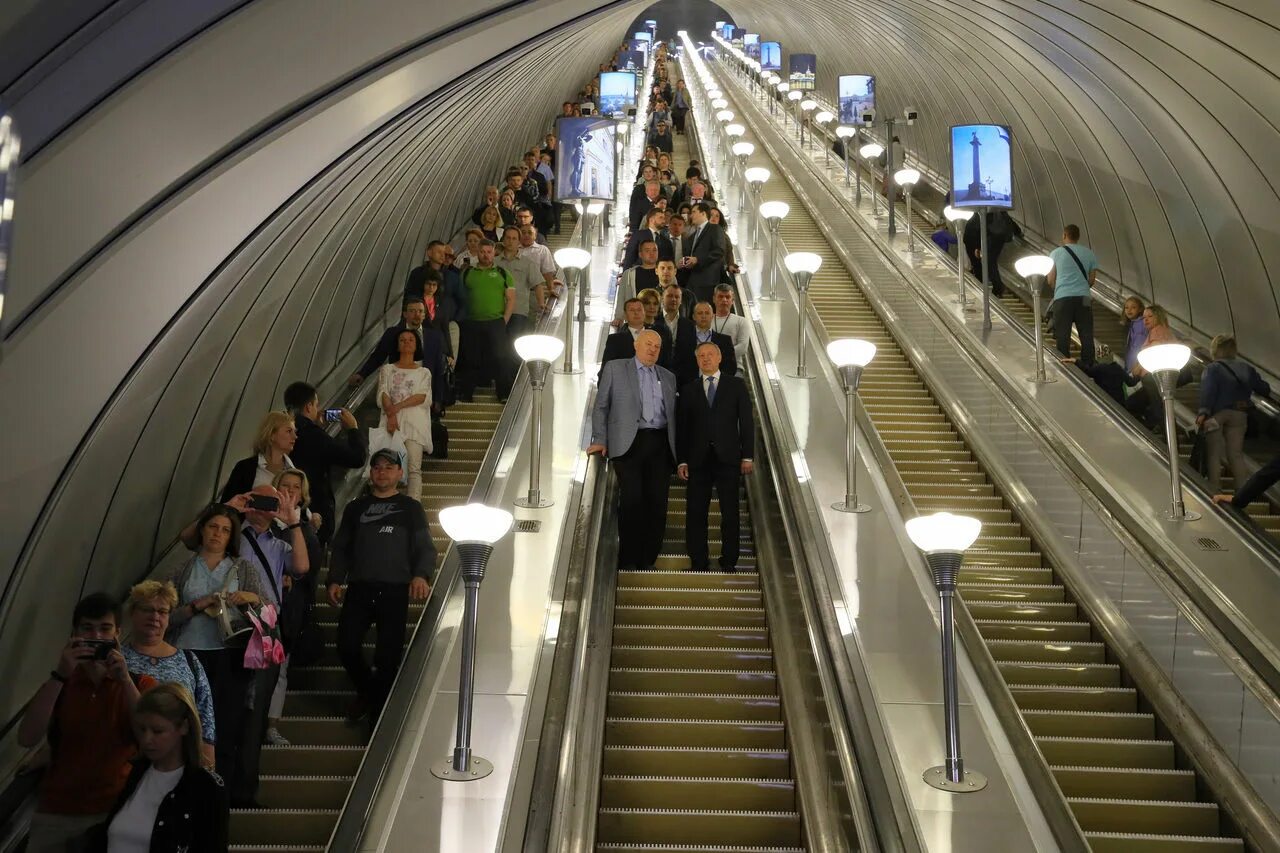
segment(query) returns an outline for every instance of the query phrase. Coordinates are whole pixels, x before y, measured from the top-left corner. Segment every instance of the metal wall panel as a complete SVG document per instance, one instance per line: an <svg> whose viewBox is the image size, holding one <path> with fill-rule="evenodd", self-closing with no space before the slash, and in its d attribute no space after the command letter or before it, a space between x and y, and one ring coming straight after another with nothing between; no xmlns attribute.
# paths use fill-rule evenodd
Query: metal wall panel
<svg viewBox="0 0 1280 853"><path fill-rule="evenodd" d="M919 107L922 121L900 133L909 153L947 173L947 127L960 122L991 121L1010 124L1014 132L1019 216L1033 231L1056 241L1064 223L1077 222L1108 272L1129 292L1163 303L1180 322L1207 336L1234 331L1244 355L1273 373L1280 371L1280 243L1275 234L1280 215L1280 88L1276 50L1280 18L1274 3L1201 1L1176 4L1119 0L1092 3L1081 0L916 0L801 2L800 7L732 0L724 5L739 24L782 41L784 49L818 53L818 89L832 99L841 73L876 73L881 114L900 115L905 106Z"/></svg>
<svg viewBox="0 0 1280 853"><path fill-rule="evenodd" d="M22 414L6 430L0 481L0 650L21 644L34 654L0 656L0 678L15 688L0 696L0 719L7 720L28 696L65 637L70 605L84 590L120 588L145 571L180 528L216 492L234 461L247 455L256 425L289 382L304 377L333 392L363 358L398 300L406 271L420 261L427 238L452 234L488 184L546 131L555 112L615 47L634 10L622 6L591 15L591 3L541 3L536 27L520 10L490 18L396 63L290 123L288 130L238 152L110 247L13 335L0 366L0 397Z"/></svg>

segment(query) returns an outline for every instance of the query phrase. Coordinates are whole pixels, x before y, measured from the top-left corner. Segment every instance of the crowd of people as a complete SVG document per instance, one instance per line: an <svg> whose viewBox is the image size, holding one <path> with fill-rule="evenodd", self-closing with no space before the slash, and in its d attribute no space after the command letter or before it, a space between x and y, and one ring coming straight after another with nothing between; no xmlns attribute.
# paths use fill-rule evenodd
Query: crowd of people
<svg viewBox="0 0 1280 853"><path fill-rule="evenodd" d="M554 201L556 136L550 132L505 171L503 186L487 186L457 251L446 239L431 240L405 281L400 315L348 381L354 387L377 374L378 428L402 440L405 451L369 448L368 435L350 410L324 408L315 385L299 380L284 388L280 410L264 413L248 454L233 465L217 497L179 535L188 552L161 575L135 584L122 599L100 592L87 595L73 608L71 635L19 724L18 741L31 750L26 769L42 773L27 843L29 853L73 851L222 853L227 850L231 808L259 809L259 766L263 745L290 746L282 721L290 668L318 662L327 643L316 617L321 600L339 609L335 651L356 692L346 722L371 729L381 712L401 661L411 603L429 597L437 556L421 499L423 461L447 454L446 411L491 384L500 402L509 395L518 365L512 341L532 328L564 288L544 233L558 233L567 209ZM339 508L333 480L338 471L367 468L368 485L362 494ZM372 630L372 657L364 650Z"/></svg>
<svg viewBox="0 0 1280 853"><path fill-rule="evenodd" d="M671 89L661 45L649 105L649 143L639 166L627 209L630 231L617 288L614 330L605 341L588 451L607 457L619 481L619 569L654 569L666 534L668 497L673 473L688 484L684 537L690 571L709 570L708 515L713 491L721 512L721 550L716 563L721 571L736 571L739 556L739 492L742 476L753 471L754 429L750 393L739 372L745 365L750 337L746 318L734 311L733 275L737 271L723 213L717 206L712 187L698 160L689 161L683 182L675 181L669 128L684 134L689 98L682 79Z"/></svg>

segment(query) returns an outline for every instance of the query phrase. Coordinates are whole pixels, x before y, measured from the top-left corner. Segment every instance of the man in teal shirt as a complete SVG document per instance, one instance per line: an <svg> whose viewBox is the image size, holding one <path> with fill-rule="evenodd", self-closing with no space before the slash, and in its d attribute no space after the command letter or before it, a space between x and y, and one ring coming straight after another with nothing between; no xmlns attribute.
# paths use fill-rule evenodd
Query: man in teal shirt
<svg viewBox="0 0 1280 853"><path fill-rule="evenodd" d="M486 239L479 244L476 264L466 270L463 276L463 289L468 299L469 308L468 319L460 324L460 351L457 368L457 385L458 399L463 402L471 402L476 385L487 385L492 379L499 402L504 402L511 390L515 375L506 328L514 310L516 295L513 279L509 272L495 265L495 243Z"/></svg>
<svg viewBox="0 0 1280 853"><path fill-rule="evenodd" d="M1093 322L1090 292L1096 281L1098 262L1095 254L1087 247L1079 244L1080 230L1077 225L1069 224L1064 228L1062 245L1052 251L1050 255L1055 267L1047 275L1047 282L1054 290L1052 307L1055 338L1057 347L1064 357L1070 356L1071 329L1074 322L1082 345L1078 363L1083 367L1093 364L1094 358Z"/></svg>

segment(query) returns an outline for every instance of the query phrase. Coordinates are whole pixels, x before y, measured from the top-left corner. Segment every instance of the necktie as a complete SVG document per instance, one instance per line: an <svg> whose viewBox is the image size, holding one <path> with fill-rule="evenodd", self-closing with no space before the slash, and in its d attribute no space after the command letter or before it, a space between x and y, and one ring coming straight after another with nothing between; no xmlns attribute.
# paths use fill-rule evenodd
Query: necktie
<svg viewBox="0 0 1280 853"><path fill-rule="evenodd" d="M715 378L714 375L707 378L707 389L706 393L708 405L713 405L716 392Z"/></svg>
<svg viewBox="0 0 1280 853"><path fill-rule="evenodd" d="M641 414L642 420L648 423L656 419L656 409L652 395L652 390L651 385L656 379L653 375L653 371L651 367L641 367L641 375L646 378L646 382L642 382L641 395Z"/></svg>

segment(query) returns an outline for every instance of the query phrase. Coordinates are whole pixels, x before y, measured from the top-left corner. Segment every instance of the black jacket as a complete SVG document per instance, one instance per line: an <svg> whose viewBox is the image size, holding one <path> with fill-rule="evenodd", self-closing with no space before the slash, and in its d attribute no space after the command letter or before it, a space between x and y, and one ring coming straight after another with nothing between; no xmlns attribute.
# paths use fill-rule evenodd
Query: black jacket
<svg viewBox="0 0 1280 853"><path fill-rule="evenodd" d="M696 240L685 240L692 245L686 252L698 262L689 272L688 280L684 285L696 291L709 291L721 282L725 266L726 250L725 236L720 226L706 222Z"/></svg>
<svg viewBox="0 0 1280 853"><path fill-rule="evenodd" d="M670 368L677 378L677 387L682 388L699 373L696 357L697 340L696 328L690 319L687 328L682 325L678 332L673 350L672 364ZM711 340L719 346L721 353L721 370L724 375L735 375L737 368L736 356L732 338L727 335L713 331Z"/></svg>
<svg viewBox="0 0 1280 853"><path fill-rule="evenodd" d="M644 218L653 207L655 202L650 201L645 193L644 185L640 183L638 195L634 190L629 207L629 231L636 232L644 226Z"/></svg>
<svg viewBox="0 0 1280 853"><path fill-rule="evenodd" d="M634 338L625 325L618 331L607 336L604 353L601 360L600 375L603 374L604 365L612 360L630 358L635 356ZM672 347L670 335L665 326L660 328L656 326L650 327L659 334L662 341L660 353L657 364L671 370Z"/></svg>
<svg viewBox="0 0 1280 853"><path fill-rule="evenodd" d="M258 465L258 454L240 460L234 465L223 487L219 497L219 502L225 503L235 496L249 492L254 486Z"/></svg>
<svg viewBox="0 0 1280 853"><path fill-rule="evenodd" d="M682 387L677 408L677 464L702 465L710 459L721 464L735 464L754 455L754 429L750 397L745 383L740 377L725 375L723 366L713 405L708 405L700 374Z"/></svg>
<svg viewBox="0 0 1280 853"><path fill-rule="evenodd" d="M337 437L330 436L322 426L298 414L295 418L297 438L289 459L307 475L311 497L310 506L323 517L323 526L332 531L337 521L334 515L335 498L331 481L331 468L336 467L351 469L362 467L365 463L367 454L367 433L359 427L342 431ZM319 567L320 563L312 563L313 570Z"/></svg>
<svg viewBox="0 0 1280 853"><path fill-rule="evenodd" d="M157 812L149 849L151 853L225 853L229 848L229 797L222 779L214 773L201 767L187 766L174 789L162 801ZM106 821L89 832L90 850L103 853L108 849L107 834L111 820L120 812L139 785L150 762L140 760L135 763L124 788Z"/></svg>
<svg viewBox="0 0 1280 853"><path fill-rule="evenodd" d="M444 266L442 270L443 287L437 289L437 297L444 312L444 320L461 322L467 318L467 303L466 293L463 289L459 270L452 266ZM408 274L402 298L407 299L412 296L420 298L424 297L424 283L426 272L426 264L412 269Z"/></svg>
<svg viewBox="0 0 1280 853"><path fill-rule="evenodd" d="M624 270L641 263L638 254L641 242L653 241L657 244L658 252L658 260L673 260L673 251L671 242L665 235L660 232L656 234L649 228L644 228L632 233L628 241L622 264Z"/></svg>

